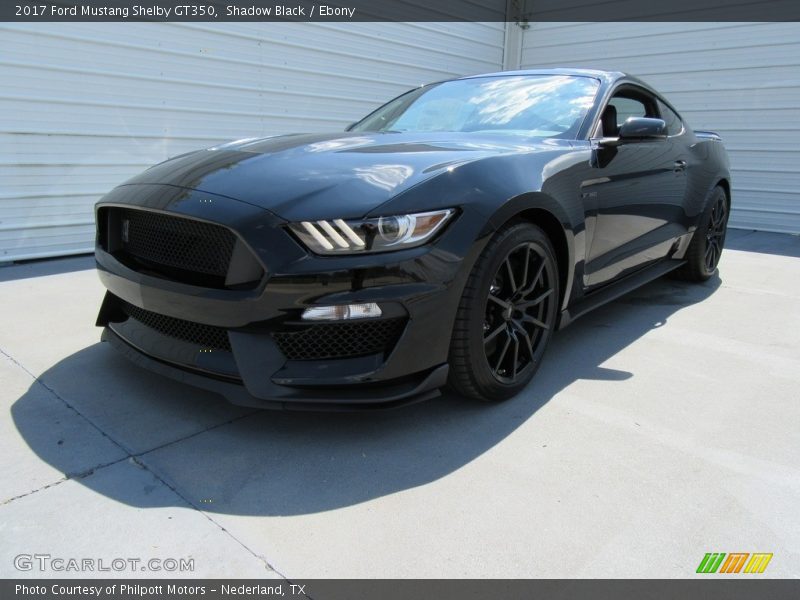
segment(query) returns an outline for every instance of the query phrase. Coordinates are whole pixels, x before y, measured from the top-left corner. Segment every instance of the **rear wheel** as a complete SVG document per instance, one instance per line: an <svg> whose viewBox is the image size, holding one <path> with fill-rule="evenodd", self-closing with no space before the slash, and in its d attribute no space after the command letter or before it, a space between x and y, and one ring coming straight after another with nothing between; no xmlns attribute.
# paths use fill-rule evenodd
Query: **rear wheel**
<svg viewBox="0 0 800 600"><path fill-rule="evenodd" d="M505 227L496 234L484 250L473 269L460 301L450 349L450 384L459 394L485 401L499 401L513 396L529 383L538 368L555 325L559 292L559 282L555 255L550 241L541 229L529 223L519 223Z"/></svg>
<svg viewBox="0 0 800 600"><path fill-rule="evenodd" d="M675 277L683 280L700 282L708 280L716 271L724 245L727 229L729 210L727 196L723 188L717 186L712 191L709 196L706 210L688 248L685 256L687 261L685 265L673 272Z"/></svg>

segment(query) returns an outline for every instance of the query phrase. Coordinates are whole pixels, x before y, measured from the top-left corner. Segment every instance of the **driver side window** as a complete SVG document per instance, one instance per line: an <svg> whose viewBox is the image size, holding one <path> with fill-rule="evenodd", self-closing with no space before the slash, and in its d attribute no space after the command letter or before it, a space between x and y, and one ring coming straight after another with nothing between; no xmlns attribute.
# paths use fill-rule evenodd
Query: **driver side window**
<svg viewBox="0 0 800 600"><path fill-rule="evenodd" d="M605 109L600 121L599 132L599 137L616 137L622 124L630 117L658 117L653 100L643 92L637 90L625 89L617 93L609 102Z"/></svg>
<svg viewBox="0 0 800 600"><path fill-rule="evenodd" d="M644 103L638 99L623 97L613 97L609 103L615 107L617 116L617 129L630 117L647 117L647 110Z"/></svg>

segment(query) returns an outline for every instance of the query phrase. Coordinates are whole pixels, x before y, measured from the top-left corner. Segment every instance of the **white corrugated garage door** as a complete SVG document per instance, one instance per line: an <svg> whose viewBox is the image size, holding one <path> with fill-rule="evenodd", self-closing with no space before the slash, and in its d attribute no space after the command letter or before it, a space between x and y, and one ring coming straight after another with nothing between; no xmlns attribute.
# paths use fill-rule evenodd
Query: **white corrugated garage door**
<svg viewBox="0 0 800 600"><path fill-rule="evenodd" d="M639 76L665 94L694 128L715 130L722 135L730 154L733 175L734 205L731 225L770 231L800 233L800 76L800 23L533 23L523 36L521 67L566 66L620 70Z"/></svg>
<svg viewBox="0 0 800 600"><path fill-rule="evenodd" d="M232 139L292 132L339 130L396 94L419 84L460 75L499 70L503 63L504 24L461 23L227 24L60 24L0 25L0 224L0 261L90 252L94 235L92 205L104 192L150 165L173 155Z"/></svg>

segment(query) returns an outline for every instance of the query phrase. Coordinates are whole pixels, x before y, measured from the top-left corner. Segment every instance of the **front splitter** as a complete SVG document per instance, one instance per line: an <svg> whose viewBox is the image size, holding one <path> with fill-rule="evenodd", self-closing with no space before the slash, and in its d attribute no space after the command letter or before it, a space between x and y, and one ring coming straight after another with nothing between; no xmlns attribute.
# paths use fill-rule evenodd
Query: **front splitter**
<svg viewBox="0 0 800 600"><path fill-rule="evenodd" d="M440 388L447 383L448 365L444 364L436 367L416 381L397 384L387 383L383 386L370 385L369 395L374 398L365 397L365 390L348 399L347 390L320 388L291 389L292 398L263 399L252 396L242 384L226 378L205 374L148 356L122 338L109 328L104 327L100 340L107 342L133 363L150 371L191 386L220 394L233 404L262 409L331 412L353 412L385 410L401 407L440 396Z"/></svg>

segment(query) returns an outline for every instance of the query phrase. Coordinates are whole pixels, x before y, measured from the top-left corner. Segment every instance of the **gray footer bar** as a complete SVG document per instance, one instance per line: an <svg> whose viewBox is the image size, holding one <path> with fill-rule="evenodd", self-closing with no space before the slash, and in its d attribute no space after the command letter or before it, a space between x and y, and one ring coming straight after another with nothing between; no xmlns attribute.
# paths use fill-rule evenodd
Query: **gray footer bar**
<svg viewBox="0 0 800 600"><path fill-rule="evenodd" d="M753 600L761 598L776 600L800 598L800 580L757 579L752 575L724 578L711 574L701 579L681 580L563 580L541 579L517 580L392 580L388 579L350 580L343 579L327 580L314 579L285 581L277 580L153 580L141 579L119 580L84 579L0 580L0 599L73 600L87 598L103 600L168 600L196 598L211 600L236 598L261 599L293 598L319 600L349 600L365 598L385 600L468 600L545 599L566 600L589 599L596 600L632 598L644 600L678 599L727 600Z"/></svg>

